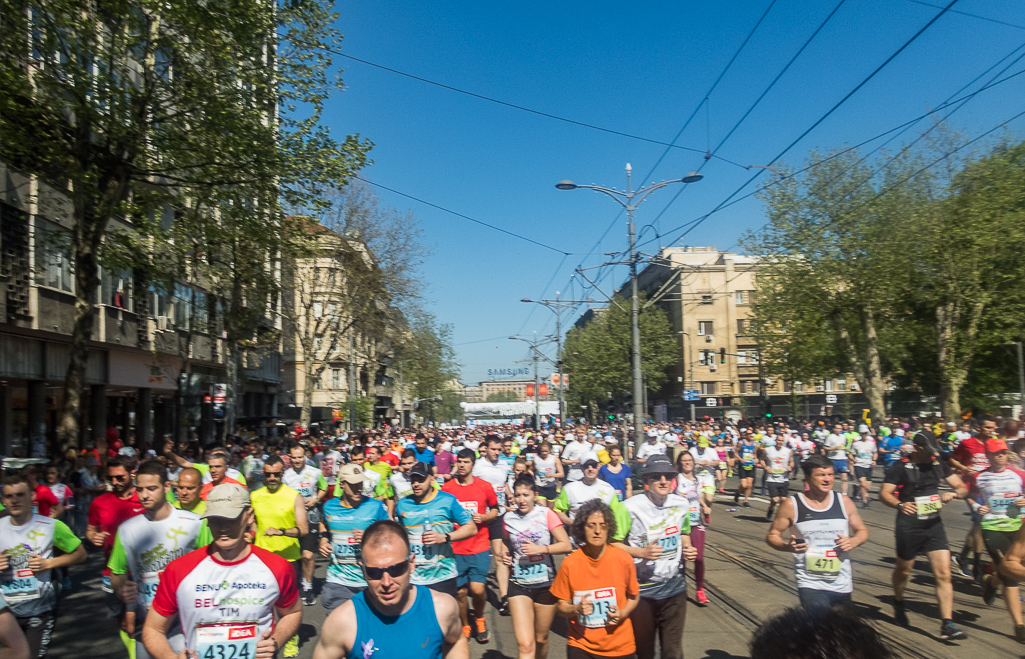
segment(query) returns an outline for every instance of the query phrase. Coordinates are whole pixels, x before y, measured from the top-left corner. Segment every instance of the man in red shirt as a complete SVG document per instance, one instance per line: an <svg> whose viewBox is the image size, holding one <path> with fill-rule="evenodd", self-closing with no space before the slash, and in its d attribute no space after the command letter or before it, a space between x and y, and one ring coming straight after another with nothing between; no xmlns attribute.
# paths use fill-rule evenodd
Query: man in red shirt
<svg viewBox="0 0 1025 659"><path fill-rule="evenodd" d="M484 618L486 595L485 585L491 559L488 523L499 514L497 496L493 487L485 481L472 476L476 455L472 449L462 449L456 456L456 476L445 483L442 490L453 495L472 516L478 530L473 537L453 542L452 546L457 569L457 596L464 635L469 637L471 633L468 606L468 595L472 594L477 631L476 636L479 643L487 643L490 637Z"/></svg>
<svg viewBox="0 0 1025 659"><path fill-rule="evenodd" d="M103 589L106 594L108 609L108 617L118 617L122 640L126 646L134 647L135 613L127 610L122 600L112 592L110 580L110 570L106 566L109 561L118 527L126 520L144 512L144 508L139 501L133 480L133 475L127 467L127 459L122 456L114 456L108 460L106 471L107 477L111 485L111 491L98 496L92 502L89 511L86 538L95 545L104 549Z"/></svg>
<svg viewBox="0 0 1025 659"><path fill-rule="evenodd" d="M979 432L973 437L962 439L952 453L949 461L951 468L960 471L962 480L968 482L974 475L989 468L990 464L986 454L985 443L988 439L997 437L997 425L995 420L987 416L982 421ZM964 577L978 579L981 574L981 557L985 547L981 531L981 516L972 510L972 525L967 535L960 555L951 555L951 571ZM969 551L972 555L972 574L965 571L969 561ZM970 512L972 507L968 501Z"/></svg>
<svg viewBox="0 0 1025 659"><path fill-rule="evenodd" d="M57 518L63 513L65 508L62 504L48 487L38 482L39 471L37 465L26 465L22 470L22 474L29 483L29 491L33 493L32 501L35 513L52 518Z"/></svg>

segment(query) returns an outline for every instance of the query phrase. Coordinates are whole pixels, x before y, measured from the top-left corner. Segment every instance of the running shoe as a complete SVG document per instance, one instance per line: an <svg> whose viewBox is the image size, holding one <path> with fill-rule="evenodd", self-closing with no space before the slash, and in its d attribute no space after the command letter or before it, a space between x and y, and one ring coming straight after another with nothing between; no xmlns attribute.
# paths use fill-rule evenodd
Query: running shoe
<svg viewBox="0 0 1025 659"><path fill-rule="evenodd" d="M720 488L719 487L718 492L722 494L726 494L726 490L724 488Z"/></svg>
<svg viewBox="0 0 1025 659"><path fill-rule="evenodd" d="M767 512L766 516L766 520L771 522L772 520L773 522L773 510L770 508Z"/></svg>
<svg viewBox="0 0 1025 659"><path fill-rule="evenodd" d="M735 494L734 499L734 504L738 504L739 502L739 492Z"/></svg>
<svg viewBox="0 0 1025 659"><path fill-rule="evenodd" d="M939 637L942 640L953 640L966 638L966 633L949 621L945 621L942 625Z"/></svg>
<svg viewBox="0 0 1025 659"><path fill-rule="evenodd" d="M312 606L316 604L317 600L316 596L312 589L304 589L302 592L302 600L305 606Z"/></svg>
<svg viewBox="0 0 1025 659"><path fill-rule="evenodd" d="M501 601L500 606L498 610L499 615L504 616L510 616L508 599L504 597Z"/></svg>
<svg viewBox="0 0 1025 659"><path fill-rule="evenodd" d="M463 633L466 638L470 638L471 634L471 627L467 625L468 626L463 626L462 629Z"/></svg>
<svg viewBox="0 0 1025 659"><path fill-rule="evenodd" d="M710 525L711 517L710 513L706 513L704 516L704 524L706 525Z"/></svg>
<svg viewBox="0 0 1025 659"><path fill-rule="evenodd" d="M1020 625L1015 625L1015 638L1017 642L1021 644L1025 644L1025 624Z"/></svg>
<svg viewBox="0 0 1025 659"><path fill-rule="evenodd" d="M909 627L909 620L906 612L905 603L902 601L895 601L893 602L894 616L894 621L898 626L905 627Z"/></svg>
<svg viewBox="0 0 1025 659"><path fill-rule="evenodd" d="M295 635L287 641L283 649L283 657L288 658L292 658L298 656L299 652L299 640L298 635Z"/></svg>
<svg viewBox="0 0 1025 659"><path fill-rule="evenodd" d="M710 601L706 595L704 589L700 589L695 592L697 602L699 606L703 606L707 605Z"/></svg>
<svg viewBox="0 0 1025 659"><path fill-rule="evenodd" d="M742 506L746 508L750 508L751 506L751 504L749 502L745 501L746 502L743 502Z"/></svg>
<svg viewBox="0 0 1025 659"><path fill-rule="evenodd" d="M952 553L950 561L950 569L953 574L961 577L971 579L972 575L965 571L961 566L959 557Z"/></svg>
<svg viewBox="0 0 1025 659"><path fill-rule="evenodd" d="M490 633L486 626L486 622L484 618L477 618L475 621L477 630L476 639L480 644L486 644L490 639Z"/></svg>
<svg viewBox="0 0 1025 659"><path fill-rule="evenodd" d="M984 578L982 584L982 597L986 606L992 605L995 599L997 590L989 578Z"/></svg>

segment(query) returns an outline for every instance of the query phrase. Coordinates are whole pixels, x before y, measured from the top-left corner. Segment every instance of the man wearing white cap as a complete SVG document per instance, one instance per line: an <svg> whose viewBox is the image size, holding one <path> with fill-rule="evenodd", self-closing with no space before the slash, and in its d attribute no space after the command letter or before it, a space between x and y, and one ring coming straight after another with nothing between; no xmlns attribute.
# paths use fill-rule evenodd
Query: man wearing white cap
<svg viewBox="0 0 1025 659"><path fill-rule="evenodd" d="M580 466L583 456L591 450L589 443L578 438L572 433L567 433L565 437L566 443L560 455L560 459L565 469L567 469L567 481L573 482L581 480L583 473Z"/></svg>
<svg viewBox="0 0 1025 659"><path fill-rule="evenodd" d="M205 517L214 540L212 544L172 561L164 570L142 633L143 642L149 654L156 659L182 659L186 657L250 657L254 659L271 659L290 637L297 633L302 617L302 607L294 571L289 562L273 553L249 544L244 535L253 521L250 497L245 487L235 483L224 483L213 488L208 495ZM175 616L179 617L187 649L179 655L170 647L167 636Z"/></svg>
<svg viewBox="0 0 1025 659"><path fill-rule="evenodd" d="M638 447L635 458L637 464L643 465L650 456L658 454L667 455L667 445L663 442L659 441L658 432L654 427L647 430L645 443Z"/></svg>

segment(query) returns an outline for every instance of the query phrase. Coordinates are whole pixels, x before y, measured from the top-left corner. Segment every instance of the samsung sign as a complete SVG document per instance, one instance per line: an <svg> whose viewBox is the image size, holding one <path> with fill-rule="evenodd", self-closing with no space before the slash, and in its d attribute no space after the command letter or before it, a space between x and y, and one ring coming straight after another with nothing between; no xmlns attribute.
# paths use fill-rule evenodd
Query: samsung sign
<svg viewBox="0 0 1025 659"><path fill-rule="evenodd" d="M487 373L489 377L505 377L523 375L529 375L529 369L525 367L521 367L517 368L511 368L489 369Z"/></svg>

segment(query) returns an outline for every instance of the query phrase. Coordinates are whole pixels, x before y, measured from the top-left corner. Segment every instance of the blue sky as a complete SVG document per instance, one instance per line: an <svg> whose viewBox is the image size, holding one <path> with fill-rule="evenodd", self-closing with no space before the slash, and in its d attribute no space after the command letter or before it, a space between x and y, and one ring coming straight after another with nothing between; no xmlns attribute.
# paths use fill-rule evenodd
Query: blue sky
<svg viewBox="0 0 1025 659"><path fill-rule="evenodd" d="M626 223L612 200L591 191L557 191L553 184L562 179L623 188L627 161L633 165L634 184L676 178L703 165L702 153L671 148L648 179L642 180L666 150L664 146L565 123L456 93L339 57L347 89L329 101L324 120L338 136L358 133L376 143L366 179L556 248L548 250L384 190L377 191L386 204L413 211L423 226L430 255L424 268L425 296L439 321L451 324L464 383L487 379L488 368L509 368L528 357L528 346L505 337L551 334L555 315L519 301L523 298L599 296L572 276L575 268L598 265L606 253L626 249ZM662 142L671 141L771 3L772 9L676 144L700 151L716 146L841 0L778 0L658 3L562 2L406 2L360 3L338 0L344 53L404 72L536 110ZM883 70L789 152L782 162L801 164L809 151L860 142L928 111L1020 46L1007 63L1025 52L1025 3L1009 0L960 0ZM948 0L845 0L825 27L715 155L742 165L767 163L928 23ZM704 179L677 197L674 187L656 192L637 212L638 227L655 222L664 244L712 245L736 249L736 239L765 220L760 203L754 197L714 214L681 240L676 228L712 210L751 175L738 166L715 157L703 167ZM1025 110L1024 74L975 97L948 120L971 138ZM603 281L606 291L620 284L626 272L608 268ZM1020 139L1025 129L1025 117L1009 124L1008 132ZM563 328L571 326L584 308L563 315ZM908 141L929 124L923 122L900 138ZM1025 70L1025 57L1003 75Z"/></svg>

